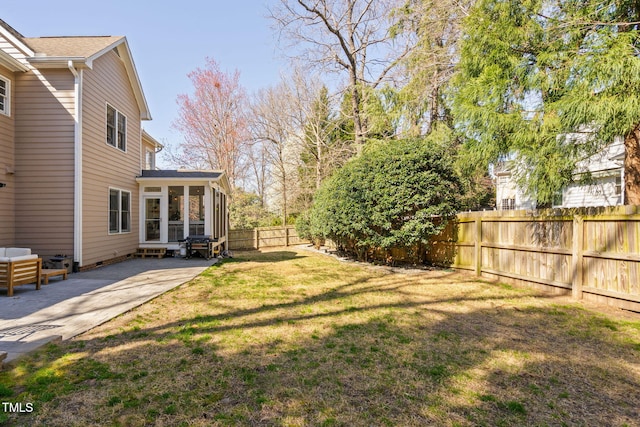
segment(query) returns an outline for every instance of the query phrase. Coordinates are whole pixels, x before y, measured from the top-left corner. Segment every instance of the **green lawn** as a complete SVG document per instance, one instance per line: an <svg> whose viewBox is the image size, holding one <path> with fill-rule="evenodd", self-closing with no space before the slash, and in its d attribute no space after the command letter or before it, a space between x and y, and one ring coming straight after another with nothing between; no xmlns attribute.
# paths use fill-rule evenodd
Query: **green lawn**
<svg viewBox="0 0 640 427"><path fill-rule="evenodd" d="M40 426L181 426L248 425L393 426L634 425L640 424L640 321L593 312L567 300L530 291L476 280L474 276L448 271L389 270L346 263L313 252L288 248L280 251L243 253L208 270L199 278L72 341L46 348L0 374L0 402L33 403L34 412L17 414L0 411L0 419L9 425Z"/></svg>

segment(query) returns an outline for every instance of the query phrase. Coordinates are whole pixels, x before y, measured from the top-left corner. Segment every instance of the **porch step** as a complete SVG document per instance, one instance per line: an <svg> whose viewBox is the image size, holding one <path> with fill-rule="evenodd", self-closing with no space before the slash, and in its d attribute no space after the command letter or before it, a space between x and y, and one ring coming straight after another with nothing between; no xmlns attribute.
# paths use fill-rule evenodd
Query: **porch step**
<svg viewBox="0 0 640 427"><path fill-rule="evenodd" d="M165 256L167 249L165 248L138 248L136 254L136 256L143 258L149 257L153 257L162 258Z"/></svg>

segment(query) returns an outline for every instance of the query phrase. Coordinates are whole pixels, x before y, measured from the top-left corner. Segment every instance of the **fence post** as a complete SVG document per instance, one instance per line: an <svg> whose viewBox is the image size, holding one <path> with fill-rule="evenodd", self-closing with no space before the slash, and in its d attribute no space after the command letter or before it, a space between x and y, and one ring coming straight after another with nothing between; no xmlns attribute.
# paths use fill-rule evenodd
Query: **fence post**
<svg viewBox="0 0 640 427"><path fill-rule="evenodd" d="M289 245L289 226L288 228L285 224L285 247L288 247Z"/></svg>
<svg viewBox="0 0 640 427"><path fill-rule="evenodd" d="M584 238L584 221L582 216L578 215L574 215L573 224L573 237L572 260L572 297L576 299L582 299L583 275L583 260Z"/></svg>
<svg viewBox="0 0 640 427"><path fill-rule="evenodd" d="M254 245L256 250L259 249L259 230L256 228L254 228Z"/></svg>
<svg viewBox="0 0 640 427"><path fill-rule="evenodd" d="M478 216L475 220L476 229L475 236L475 271L477 276L481 276L482 250L482 218Z"/></svg>

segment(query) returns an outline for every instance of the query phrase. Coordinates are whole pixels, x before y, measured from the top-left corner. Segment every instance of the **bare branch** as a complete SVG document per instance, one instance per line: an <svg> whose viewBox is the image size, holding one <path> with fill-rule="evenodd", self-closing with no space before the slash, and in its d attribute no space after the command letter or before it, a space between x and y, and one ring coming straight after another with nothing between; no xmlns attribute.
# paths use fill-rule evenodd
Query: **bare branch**
<svg viewBox="0 0 640 427"><path fill-rule="evenodd" d="M280 8L271 14L280 31L285 33L290 41L303 45L303 52L299 54L311 64L321 65L324 69L337 68L346 74L352 101L352 117L355 127L356 146L361 146L367 133L367 121L362 108L362 85L377 85L389 78L392 70L398 66L399 60L411 50L412 43L393 49L390 44L391 38L388 28L392 10L401 5L402 0L280 0ZM401 41L410 42L409 38Z"/></svg>

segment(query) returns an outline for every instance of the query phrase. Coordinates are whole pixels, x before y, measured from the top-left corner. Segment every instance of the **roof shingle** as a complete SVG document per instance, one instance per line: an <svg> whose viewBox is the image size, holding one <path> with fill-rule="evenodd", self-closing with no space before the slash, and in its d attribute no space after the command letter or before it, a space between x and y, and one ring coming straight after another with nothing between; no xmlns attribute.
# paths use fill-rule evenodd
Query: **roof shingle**
<svg viewBox="0 0 640 427"><path fill-rule="evenodd" d="M70 37L47 37L25 38L23 39L26 44L33 49L36 54L43 54L50 57L88 58L119 41L125 37L121 36L72 36Z"/></svg>

